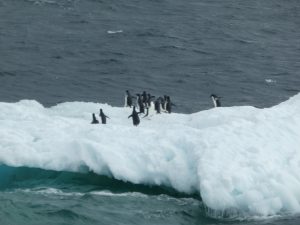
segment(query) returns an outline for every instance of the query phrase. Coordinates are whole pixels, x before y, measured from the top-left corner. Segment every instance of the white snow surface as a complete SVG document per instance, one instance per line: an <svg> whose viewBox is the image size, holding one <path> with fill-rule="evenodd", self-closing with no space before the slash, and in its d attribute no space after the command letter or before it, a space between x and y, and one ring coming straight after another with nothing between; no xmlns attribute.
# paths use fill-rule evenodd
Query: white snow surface
<svg viewBox="0 0 300 225"><path fill-rule="evenodd" d="M137 127L133 127L131 119L126 118L132 113L130 108L113 107L106 104L79 102L67 102L48 108L33 100L25 100L15 103L0 103L0 164L33 167L62 171L81 171L86 168L99 174L112 176L117 179L137 184L164 185L172 187L181 192L190 193L199 192L205 205L211 210L216 211L236 210L240 213L252 216L267 216L288 213L300 213L300 93L287 101L271 108L259 109L249 106L216 108L192 114L165 114L155 115L150 118L141 118L141 124ZM93 112L98 114L100 107L109 118L107 124L90 124Z"/></svg>

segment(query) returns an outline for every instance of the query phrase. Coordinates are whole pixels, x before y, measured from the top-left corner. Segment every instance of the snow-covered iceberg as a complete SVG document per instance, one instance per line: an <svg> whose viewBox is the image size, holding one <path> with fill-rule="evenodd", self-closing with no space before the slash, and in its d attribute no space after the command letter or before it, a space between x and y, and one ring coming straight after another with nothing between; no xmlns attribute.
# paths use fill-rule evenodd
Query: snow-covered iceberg
<svg viewBox="0 0 300 225"><path fill-rule="evenodd" d="M110 106L106 104L79 102L67 102L47 109L34 100L25 100L15 103L0 103L0 164L33 167L62 171L81 171L87 168L99 174L112 176L117 179L137 184L164 185L172 187L180 192L191 193L198 192L207 208L215 212L235 211L249 215L258 216L274 215L284 213L300 213L300 94L272 108L260 109L248 106L216 108L192 114L165 114L155 115L149 118L142 118L140 126L134 127L131 120L127 118L131 113L131 109ZM98 124L90 124L92 112L98 113L101 107L110 118L107 125Z"/></svg>

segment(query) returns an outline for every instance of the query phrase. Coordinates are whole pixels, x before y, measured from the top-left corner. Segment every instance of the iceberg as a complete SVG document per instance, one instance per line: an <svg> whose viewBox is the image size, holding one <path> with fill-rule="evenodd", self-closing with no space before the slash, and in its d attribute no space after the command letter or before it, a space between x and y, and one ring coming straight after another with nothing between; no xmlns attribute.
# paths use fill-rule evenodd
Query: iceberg
<svg viewBox="0 0 300 225"><path fill-rule="evenodd" d="M267 216L288 213L300 213L300 93L285 102L270 108L260 109L249 106L221 107L190 114L158 114L148 118L141 118L141 124L135 128L127 117L132 113L130 108L113 107L107 104L87 102L67 102L48 108L33 100L22 100L16 103L0 102L0 164L17 167L24 166L60 171L70 171L81 172L85 168L98 174L110 176L116 179L136 184L157 185L165 185L185 193L199 193L206 208L214 212L233 212L253 216ZM97 113L101 107L110 118L107 125L97 124L90 124L92 113Z"/></svg>

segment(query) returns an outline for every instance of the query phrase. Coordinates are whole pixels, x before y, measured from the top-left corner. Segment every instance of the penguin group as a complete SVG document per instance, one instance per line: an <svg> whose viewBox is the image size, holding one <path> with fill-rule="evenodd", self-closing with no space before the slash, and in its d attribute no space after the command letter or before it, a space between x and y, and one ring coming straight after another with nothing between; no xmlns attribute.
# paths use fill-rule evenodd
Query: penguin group
<svg viewBox="0 0 300 225"><path fill-rule="evenodd" d="M109 117L105 115L102 109L100 109L99 117L101 118L101 122L102 124L106 124L106 120L107 118L110 119ZM91 124L99 124L99 122L96 117L95 113L92 113L92 120Z"/></svg>
<svg viewBox="0 0 300 225"><path fill-rule="evenodd" d="M153 96L145 91L144 90L142 94L138 93L137 92L136 97L130 94L130 93L127 89L125 96L125 102L124 107L130 107L130 108L134 106L139 109L139 113L141 113L145 114L145 109L148 110L152 107L153 107L157 114L158 113L164 112L171 113L172 111L172 106L176 106L171 102L170 96L165 95L162 97L155 98L155 96ZM134 100L135 98L135 104L134 102L133 98Z"/></svg>
<svg viewBox="0 0 300 225"><path fill-rule="evenodd" d="M143 118L151 116L155 114L166 113L172 113L172 106L176 106L171 100L170 96L166 95L161 96L157 97L153 96L145 91L132 95L129 90L126 90L125 95L125 100L124 107L133 108L132 113L127 117L132 119L133 125L137 127L140 123L140 119L139 114L144 114ZM210 97L212 99L214 107L221 107L220 97L212 93ZM106 125L106 118L111 119L105 115L102 109L100 109L99 117L101 118L101 123ZM96 117L95 112L92 115L92 120L91 124L100 124Z"/></svg>
<svg viewBox="0 0 300 225"><path fill-rule="evenodd" d="M156 97L145 91L144 92L135 94L135 96L130 93L129 90L126 90L124 107L133 107L132 115L131 113L128 118L132 118L133 124L135 126L139 125L140 121L139 114L144 114L143 118L146 117L150 116L156 113L156 114L160 114L161 112L170 113L172 112L172 107L176 105L171 102L171 100L170 96L164 95L163 97L161 96L156 98Z"/></svg>

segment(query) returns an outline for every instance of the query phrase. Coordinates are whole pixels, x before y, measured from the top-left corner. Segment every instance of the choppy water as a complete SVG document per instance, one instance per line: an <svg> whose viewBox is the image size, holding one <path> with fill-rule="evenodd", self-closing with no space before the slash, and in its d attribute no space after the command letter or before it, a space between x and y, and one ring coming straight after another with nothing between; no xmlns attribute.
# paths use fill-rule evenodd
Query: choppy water
<svg viewBox="0 0 300 225"><path fill-rule="evenodd" d="M298 224L299 219L296 215L290 216L271 217L267 219L258 219L252 218L240 220L239 218L229 218L227 214L221 215L217 215L219 218L210 218L215 215L211 215L203 205L198 195L184 195L165 187L151 187L144 185L135 185L118 181L107 177L101 176L91 173L76 173L47 171L39 169L20 168L16 168L1 166L1 176L6 178L1 182L0 197L1 201L0 208L0 220L1 224L115 224L205 224L209 225L218 224L252 225L275 224L287 224L293 225Z"/></svg>
<svg viewBox="0 0 300 225"><path fill-rule="evenodd" d="M252 1L176 0L135 1L119 0L54 0L50 1L2 0L0 7L0 48L1 56L0 67L1 91L0 97L2 101L14 101L26 98L35 99L47 105L74 100L108 102L114 105L122 105L124 90L147 90L157 95L168 93L179 103L178 112L192 112L211 107L207 99L212 92L223 96L224 105L253 105L261 107L270 106L285 100L299 91L300 49L299 1L295 0L287 1L256 0ZM123 31L112 34L108 31Z"/></svg>
<svg viewBox="0 0 300 225"><path fill-rule="evenodd" d="M224 106L247 105L266 107L276 104L299 92L300 82L300 4L298 0L255 0L251 1L181 0L6 0L0 0L0 101L17 101L21 99L34 99L47 106L69 101L83 101L106 102L115 106L122 106L124 90L140 91L145 90L155 95L170 94L176 106L173 111L188 113L210 108L211 103L208 97L213 92L223 97L222 102ZM211 219L203 207L199 196L187 196L164 187L138 186L93 174L83 174L47 171L36 169L21 168L17 169L4 166L0 168L1 181L0 202L0 224L190 224L299 224L299 217L271 218L264 220L248 220L244 221L221 219Z"/></svg>

